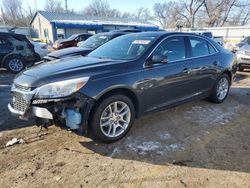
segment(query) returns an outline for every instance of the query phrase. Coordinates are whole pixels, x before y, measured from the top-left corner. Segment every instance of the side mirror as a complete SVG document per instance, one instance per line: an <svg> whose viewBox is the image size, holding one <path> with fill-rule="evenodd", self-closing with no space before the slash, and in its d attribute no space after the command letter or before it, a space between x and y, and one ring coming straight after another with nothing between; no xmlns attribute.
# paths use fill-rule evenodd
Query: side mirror
<svg viewBox="0 0 250 188"><path fill-rule="evenodd" d="M19 46L16 46L16 50L19 51L25 50L23 49L25 48L21 45L17 45Z"/></svg>
<svg viewBox="0 0 250 188"><path fill-rule="evenodd" d="M162 64L167 64L168 62L168 57L167 56L159 55L152 55L154 56L150 56L152 57L148 59L147 65Z"/></svg>

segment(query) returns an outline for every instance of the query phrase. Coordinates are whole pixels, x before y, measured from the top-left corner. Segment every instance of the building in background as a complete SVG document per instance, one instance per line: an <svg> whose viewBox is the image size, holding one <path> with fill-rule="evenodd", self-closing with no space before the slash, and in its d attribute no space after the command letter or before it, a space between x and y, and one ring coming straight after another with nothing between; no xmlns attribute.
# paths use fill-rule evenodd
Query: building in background
<svg viewBox="0 0 250 188"><path fill-rule="evenodd" d="M90 16L86 16L78 14L68 13L56 13L44 11L38 11L35 15L31 22L31 26L35 33L36 33L36 37L49 40L51 43L58 39L63 38L69 38L72 34L81 33L91 33L93 34L101 32L107 32L112 30L127 29L139 29L145 31L152 31L159 30L159 27L151 23L144 21L136 19L118 18L102 17Z"/></svg>

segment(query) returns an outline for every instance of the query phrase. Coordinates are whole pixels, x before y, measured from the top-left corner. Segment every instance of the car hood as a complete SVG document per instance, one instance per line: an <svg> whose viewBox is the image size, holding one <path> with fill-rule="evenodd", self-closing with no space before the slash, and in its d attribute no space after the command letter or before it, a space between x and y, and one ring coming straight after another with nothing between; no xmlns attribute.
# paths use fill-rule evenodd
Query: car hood
<svg viewBox="0 0 250 188"><path fill-rule="evenodd" d="M71 56L82 55L86 55L92 51L92 49L90 48L73 47L72 47L68 48L67 48L55 51L48 54L47 56L56 58L58 59L67 57Z"/></svg>
<svg viewBox="0 0 250 188"><path fill-rule="evenodd" d="M101 59L86 57L76 57L74 58L61 60L57 60L39 64L28 69L17 75L14 81L15 84L20 85L26 87L38 87L45 84L53 82L82 77L90 77L94 79L101 75L106 76L104 75L110 76L116 70L123 69L123 66L126 66L124 61L105 59Z"/></svg>
<svg viewBox="0 0 250 188"><path fill-rule="evenodd" d="M239 50L245 51L243 50L248 51L250 51L250 45L247 44L243 45L242 48L241 46Z"/></svg>
<svg viewBox="0 0 250 188"><path fill-rule="evenodd" d="M241 47L247 44L243 42L241 42L235 45L240 48Z"/></svg>

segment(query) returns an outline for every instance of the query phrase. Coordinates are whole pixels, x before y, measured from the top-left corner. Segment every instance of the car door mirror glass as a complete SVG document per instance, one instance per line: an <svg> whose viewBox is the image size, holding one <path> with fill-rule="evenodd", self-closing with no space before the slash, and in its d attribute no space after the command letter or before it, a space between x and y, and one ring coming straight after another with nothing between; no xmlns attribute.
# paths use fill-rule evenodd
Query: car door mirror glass
<svg viewBox="0 0 250 188"><path fill-rule="evenodd" d="M148 61L148 65L161 64L167 64L168 62L168 57L167 56L159 55L153 55Z"/></svg>

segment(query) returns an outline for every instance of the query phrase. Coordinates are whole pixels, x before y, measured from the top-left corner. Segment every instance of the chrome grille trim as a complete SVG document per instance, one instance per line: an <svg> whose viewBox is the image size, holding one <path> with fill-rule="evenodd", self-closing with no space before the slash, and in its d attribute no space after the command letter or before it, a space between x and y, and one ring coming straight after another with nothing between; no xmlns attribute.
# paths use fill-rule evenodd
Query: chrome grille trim
<svg viewBox="0 0 250 188"><path fill-rule="evenodd" d="M25 100L23 95L22 94L17 92L14 92L12 93L13 97L11 103L11 105L13 108L15 110L23 113L27 111L29 104L29 102Z"/></svg>

